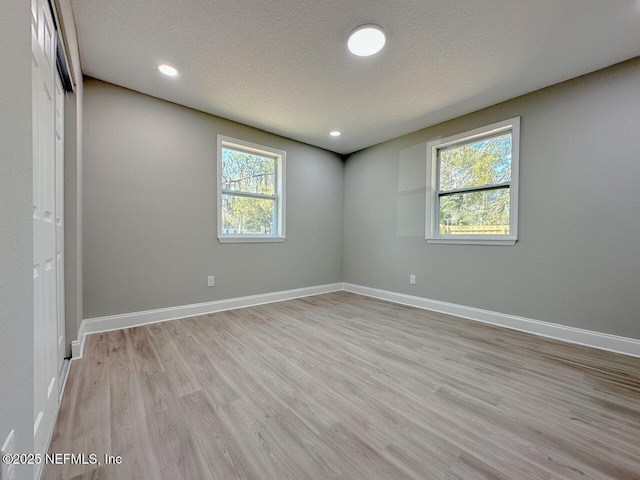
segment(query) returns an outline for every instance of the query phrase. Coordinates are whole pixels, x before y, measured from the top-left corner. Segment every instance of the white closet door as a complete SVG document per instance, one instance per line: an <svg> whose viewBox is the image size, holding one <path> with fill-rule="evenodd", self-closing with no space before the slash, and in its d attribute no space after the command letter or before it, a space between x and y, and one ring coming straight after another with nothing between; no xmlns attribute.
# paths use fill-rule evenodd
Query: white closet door
<svg viewBox="0 0 640 480"><path fill-rule="evenodd" d="M52 17L46 0L32 0L32 63L33 127L33 212L34 254L33 271L34 289L34 453L44 453L53 424L58 398L58 367L57 354L58 306L56 242L56 176L55 153L55 38Z"/></svg>

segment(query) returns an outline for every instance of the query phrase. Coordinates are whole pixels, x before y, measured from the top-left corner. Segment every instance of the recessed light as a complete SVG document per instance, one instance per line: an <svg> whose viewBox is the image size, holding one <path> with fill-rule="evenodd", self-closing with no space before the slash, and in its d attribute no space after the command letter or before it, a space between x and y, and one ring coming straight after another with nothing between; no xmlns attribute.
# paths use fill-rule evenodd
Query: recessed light
<svg viewBox="0 0 640 480"><path fill-rule="evenodd" d="M367 24L356 28L351 34L348 41L348 47L351 52L358 56L369 56L378 53L384 46L386 42L386 38L384 32L381 27L371 24Z"/></svg>
<svg viewBox="0 0 640 480"><path fill-rule="evenodd" d="M158 70L162 73L167 76L174 77L178 75L178 72L176 68L167 64L161 64L158 66Z"/></svg>
<svg viewBox="0 0 640 480"><path fill-rule="evenodd" d="M330 136L334 137L338 137L342 134L341 133L340 131L331 131L330 134Z"/></svg>

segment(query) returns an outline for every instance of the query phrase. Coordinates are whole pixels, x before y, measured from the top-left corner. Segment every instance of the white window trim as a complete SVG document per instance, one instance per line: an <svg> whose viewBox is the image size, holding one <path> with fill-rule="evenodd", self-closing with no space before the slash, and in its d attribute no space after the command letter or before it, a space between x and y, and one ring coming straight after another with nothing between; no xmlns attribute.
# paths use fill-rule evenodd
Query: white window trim
<svg viewBox="0 0 640 480"><path fill-rule="evenodd" d="M510 119L427 143L427 184L426 207L426 233L425 238L428 243L441 244L471 244L494 245L513 245L517 242L518 228L519 149L520 145L520 117L515 117ZM508 131L512 131L512 147L510 191L510 235L454 235L447 236L439 234L438 215L437 209L438 203L437 196L438 156L438 150L463 141L478 139Z"/></svg>
<svg viewBox="0 0 640 480"><path fill-rule="evenodd" d="M217 135L217 207L217 238L220 243L261 243L284 242L286 238L286 152L284 151L222 135ZM275 191L277 196L277 225L278 231L273 235L246 235L223 234L222 207L222 151L223 147L235 148L260 155L270 154L276 159L276 187Z"/></svg>

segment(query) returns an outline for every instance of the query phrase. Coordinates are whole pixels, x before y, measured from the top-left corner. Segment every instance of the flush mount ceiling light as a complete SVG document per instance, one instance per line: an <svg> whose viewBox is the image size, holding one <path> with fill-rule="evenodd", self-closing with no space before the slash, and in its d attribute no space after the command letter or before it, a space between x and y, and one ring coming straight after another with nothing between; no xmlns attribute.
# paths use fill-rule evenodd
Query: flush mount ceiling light
<svg viewBox="0 0 640 480"><path fill-rule="evenodd" d="M178 75L178 72L176 68L167 64L161 64L158 66L158 70L162 73L167 76L174 77Z"/></svg>
<svg viewBox="0 0 640 480"><path fill-rule="evenodd" d="M372 24L368 24L357 27L351 34L348 41L348 48L354 55L361 56L369 56L378 53L384 46L386 42L386 38L384 32L381 27Z"/></svg>
<svg viewBox="0 0 640 480"><path fill-rule="evenodd" d="M342 134L341 133L340 131L331 131L330 134L330 136L334 137L338 137Z"/></svg>

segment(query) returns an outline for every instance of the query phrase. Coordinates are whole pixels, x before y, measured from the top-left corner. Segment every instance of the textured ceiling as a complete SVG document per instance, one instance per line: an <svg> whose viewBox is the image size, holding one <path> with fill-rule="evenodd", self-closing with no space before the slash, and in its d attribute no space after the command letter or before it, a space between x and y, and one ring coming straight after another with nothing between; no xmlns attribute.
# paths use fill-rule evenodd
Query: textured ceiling
<svg viewBox="0 0 640 480"><path fill-rule="evenodd" d="M343 154L348 153L573 77L640 55L640 0L374 0L73 0L83 71L90 76ZM387 47L378 55L361 59L349 53L345 44L352 29L364 23L378 23L387 33ZM170 63L179 69L180 77L173 79L162 76L156 69L159 62ZM328 137L331 130L343 131L339 139Z"/></svg>

